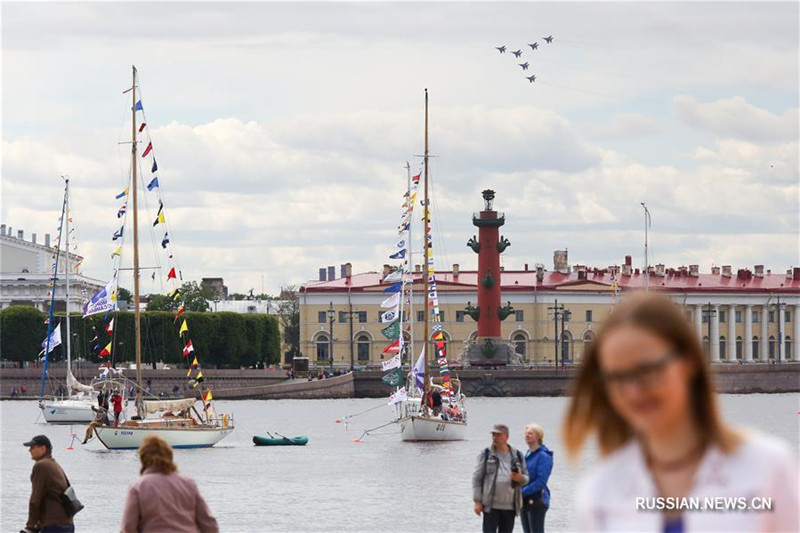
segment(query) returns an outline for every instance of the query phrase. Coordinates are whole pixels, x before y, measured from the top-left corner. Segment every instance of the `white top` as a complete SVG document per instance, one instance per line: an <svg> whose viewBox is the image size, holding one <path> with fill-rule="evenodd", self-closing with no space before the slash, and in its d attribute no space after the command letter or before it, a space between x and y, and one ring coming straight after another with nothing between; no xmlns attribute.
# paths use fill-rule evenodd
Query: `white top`
<svg viewBox="0 0 800 533"><path fill-rule="evenodd" d="M683 506L699 506L699 510L683 507L683 532L709 531L800 532L798 485L800 478L796 459L786 444L779 440L759 433L748 433L735 452L727 456L716 445L709 448L699 464L692 488L686 499L673 502ZM581 531L637 531L662 532L664 527L662 511L652 508L658 504L658 491L648 469L638 440L633 440L606 458L581 482L577 496L577 523L574 529ZM754 510L761 502L753 499L771 498L772 510ZM724 510L730 505L747 510ZM735 500L715 499L721 497Z"/></svg>

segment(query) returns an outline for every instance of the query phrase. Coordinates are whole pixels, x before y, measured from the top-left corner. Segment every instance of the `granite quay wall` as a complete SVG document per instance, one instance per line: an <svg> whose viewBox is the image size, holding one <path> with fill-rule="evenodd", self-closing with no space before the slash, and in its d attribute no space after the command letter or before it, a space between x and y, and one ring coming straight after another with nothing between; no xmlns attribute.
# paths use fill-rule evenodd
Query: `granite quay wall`
<svg viewBox="0 0 800 533"><path fill-rule="evenodd" d="M207 372L216 399L316 399L339 398L374 398L387 397L392 390L381 383L380 379L384 373L380 371L362 371L323 380L288 380L284 370L215 370ZM469 396L563 396L568 394L577 369L571 368L563 370L545 369L460 370L454 373L461 381L463 391ZM713 370L717 391L724 393L779 393L800 392L800 364L787 363L779 365L714 365ZM22 389L22 385L27 386L27 399L38 396L42 369L26 368L2 368L0 372L0 397L8 399L12 388ZM175 385L179 387L179 397L194 392L188 384L185 369L157 370L143 369L143 382L150 380L153 393L172 397ZM50 373L59 383L64 383L66 369L56 368ZM135 371L129 370L124 373L130 379L135 379ZM78 378L88 383L85 373L79 372ZM52 393L48 385L45 393Z"/></svg>

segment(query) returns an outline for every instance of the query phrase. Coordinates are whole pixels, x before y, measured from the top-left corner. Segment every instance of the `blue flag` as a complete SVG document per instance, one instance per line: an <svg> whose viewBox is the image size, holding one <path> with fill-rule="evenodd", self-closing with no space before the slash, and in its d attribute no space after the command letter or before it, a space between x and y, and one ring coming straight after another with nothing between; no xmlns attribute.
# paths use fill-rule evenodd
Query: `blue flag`
<svg viewBox="0 0 800 533"><path fill-rule="evenodd" d="M135 109L136 111L143 110L142 103L140 99L139 101L137 101L135 105Z"/></svg>
<svg viewBox="0 0 800 533"><path fill-rule="evenodd" d="M155 158L153 160L152 170L151 168L151 173L155 173L158 169L157 164Z"/></svg>
<svg viewBox="0 0 800 533"><path fill-rule="evenodd" d="M388 293L393 293L400 292L402 288L402 282L398 282L396 283L391 285L384 289L383 292Z"/></svg>
<svg viewBox="0 0 800 533"><path fill-rule="evenodd" d="M170 242L168 237L168 233L165 233L164 237L161 242L162 248L166 249L168 243Z"/></svg>
<svg viewBox="0 0 800 533"><path fill-rule="evenodd" d="M159 187L158 178L154 177L147 186L148 191L152 191L155 188Z"/></svg>
<svg viewBox="0 0 800 533"><path fill-rule="evenodd" d="M119 230L115 232L112 238L113 241L115 241L123 236L124 226L119 229Z"/></svg>
<svg viewBox="0 0 800 533"><path fill-rule="evenodd" d="M127 187L126 189L114 197L117 199L120 199L124 197L128 194L129 190Z"/></svg>
<svg viewBox="0 0 800 533"><path fill-rule="evenodd" d="M406 250L402 249L396 253L389 256L389 258L394 259L402 259L404 258L406 254Z"/></svg>
<svg viewBox="0 0 800 533"><path fill-rule="evenodd" d="M125 214L126 210L126 205L122 205L118 211L117 216L119 218L123 216Z"/></svg>

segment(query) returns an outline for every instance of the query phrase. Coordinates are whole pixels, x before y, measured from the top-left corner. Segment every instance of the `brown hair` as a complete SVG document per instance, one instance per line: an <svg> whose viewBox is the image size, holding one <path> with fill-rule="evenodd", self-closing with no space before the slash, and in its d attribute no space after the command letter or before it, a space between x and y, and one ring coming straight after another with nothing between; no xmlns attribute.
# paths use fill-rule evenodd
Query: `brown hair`
<svg viewBox="0 0 800 533"><path fill-rule="evenodd" d="M153 468L163 474L170 474L176 471L177 467L173 462L173 457L172 450L168 443L159 437L154 435L148 435L143 440L138 452L141 463L140 475L146 468Z"/></svg>
<svg viewBox="0 0 800 533"><path fill-rule="evenodd" d="M726 453L732 451L739 442L738 436L723 423L718 409L709 368L705 362L700 342L681 309L664 296L641 294L634 294L617 306L600 329L594 342L587 348L582 366L574 383L571 400L563 431L563 436L568 454L572 457L577 456L587 438L596 432L601 455L609 455L622 446L633 437L633 428L614 410L600 377L601 373L598 357L599 349L610 331L625 325L634 326L647 331L672 344L678 357L689 361L695 369L690 383L690 410L705 443L715 443Z"/></svg>

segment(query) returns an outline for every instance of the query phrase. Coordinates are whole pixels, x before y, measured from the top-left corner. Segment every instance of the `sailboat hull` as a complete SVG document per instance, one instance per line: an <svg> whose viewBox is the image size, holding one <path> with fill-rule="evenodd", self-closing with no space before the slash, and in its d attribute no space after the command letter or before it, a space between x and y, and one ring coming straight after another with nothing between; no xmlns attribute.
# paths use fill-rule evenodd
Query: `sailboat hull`
<svg viewBox="0 0 800 533"><path fill-rule="evenodd" d="M401 439L404 441L451 441L464 440L466 432L466 423L462 422L447 421L442 419L416 416L408 416L400 419L398 422L401 432Z"/></svg>
<svg viewBox="0 0 800 533"><path fill-rule="evenodd" d="M98 438L105 447L110 450L123 450L138 449L146 436L155 435L165 440L173 448L207 448L213 446L233 431L233 427L178 428L158 427L124 426L115 427L111 426L102 426L94 428Z"/></svg>
<svg viewBox="0 0 800 533"><path fill-rule="evenodd" d="M54 400L44 400L39 404L44 418L47 423L61 424L82 423L88 423L94 418L95 414L92 410L92 406L97 402L87 397L85 400L76 399Z"/></svg>

